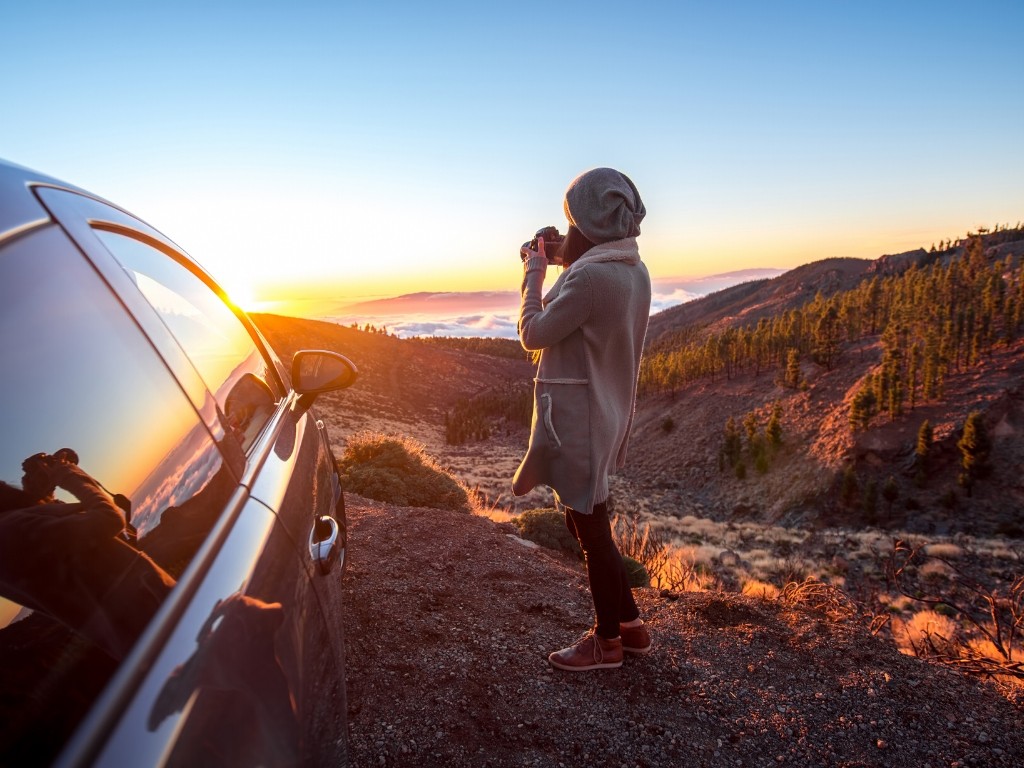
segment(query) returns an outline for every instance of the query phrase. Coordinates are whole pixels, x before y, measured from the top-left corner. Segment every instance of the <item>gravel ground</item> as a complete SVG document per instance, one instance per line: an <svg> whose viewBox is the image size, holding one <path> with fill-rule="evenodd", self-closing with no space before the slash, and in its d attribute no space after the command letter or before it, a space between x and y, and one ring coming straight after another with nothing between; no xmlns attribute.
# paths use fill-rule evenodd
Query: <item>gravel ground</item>
<svg viewBox="0 0 1024 768"><path fill-rule="evenodd" d="M349 495L350 549L344 584L351 764L357 768L373 766L750 766L1019 766L1024 764L1024 713L992 686L903 655L852 620L727 593L660 594L652 589L635 590L656 649L646 657L628 658L621 669L574 673L550 669L545 656L583 635L593 618L583 566L548 550L530 548L510 536L514 529L468 513L391 506Z"/></svg>

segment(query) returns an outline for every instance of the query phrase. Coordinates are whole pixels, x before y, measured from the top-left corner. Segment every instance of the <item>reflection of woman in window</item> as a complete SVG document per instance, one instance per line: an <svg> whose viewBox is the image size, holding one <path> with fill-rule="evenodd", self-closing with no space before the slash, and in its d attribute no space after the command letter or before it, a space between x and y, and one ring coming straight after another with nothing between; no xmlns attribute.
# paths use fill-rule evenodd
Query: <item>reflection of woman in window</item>
<svg viewBox="0 0 1024 768"><path fill-rule="evenodd" d="M31 609L43 612L88 638L117 661L124 657L172 587L174 579L124 539L126 524L124 514L107 491L75 463L74 452L66 449L55 455L37 454L24 461L23 499L27 506L0 510L0 594ZM75 504L53 500L54 487L61 487L79 500Z"/></svg>
<svg viewBox="0 0 1024 768"><path fill-rule="evenodd" d="M273 409L274 405L273 394L267 385L252 373L245 373L235 383L225 399L225 415L229 429L238 439L245 449L249 446Z"/></svg>

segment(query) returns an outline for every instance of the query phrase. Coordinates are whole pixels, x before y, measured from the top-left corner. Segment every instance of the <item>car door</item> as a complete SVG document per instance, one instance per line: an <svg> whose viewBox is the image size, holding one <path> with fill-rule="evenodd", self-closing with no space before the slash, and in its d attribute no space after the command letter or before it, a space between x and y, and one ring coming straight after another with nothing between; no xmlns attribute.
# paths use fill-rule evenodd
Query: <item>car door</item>
<svg viewBox="0 0 1024 768"><path fill-rule="evenodd" d="M337 489L315 422L283 384L280 366L253 328L225 302L212 281L161 235L124 212L84 195L42 186L35 193L87 258L92 278L121 305L107 313L151 345L146 354L164 365L154 376L178 386L177 399L189 405L197 426L161 458L160 468L149 471L129 497L131 543L174 580L171 589L124 658L119 660L63 757L68 764L287 765L309 762L344 763L345 704L340 637L330 632L311 580L315 575L308 552L310 531L338 506ZM83 366L82 377L99 380L133 376L141 352L117 365ZM137 435L162 430L166 396L153 397L150 414L135 425ZM94 413L96 431L104 431L103 417ZM194 452L196 442L203 442L209 455ZM192 485L201 489L190 497L181 492Z"/></svg>

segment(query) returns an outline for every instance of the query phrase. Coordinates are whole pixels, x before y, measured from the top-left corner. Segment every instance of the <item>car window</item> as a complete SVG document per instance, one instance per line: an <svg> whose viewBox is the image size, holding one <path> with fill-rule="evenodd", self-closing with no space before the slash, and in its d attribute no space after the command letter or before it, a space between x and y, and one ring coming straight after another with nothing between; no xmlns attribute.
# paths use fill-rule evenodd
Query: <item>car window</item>
<svg viewBox="0 0 1024 768"><path fill-rule="evenodd" d="M121 304L57 226L16 239L0 251L0 354L2 358L0 416L5 438L0 443L0 765L47 764L138 639L238 487L217 444L169 370Z"/></svg>
<svg viewBox="0 0 1024 768"><path fill-rule="evenodd" d="M179 262L148 244L122 233L97 228L95 233L127 271L190 358L223 412L228 429L247 450L269 419L282 395L271 364L262 354L248 330L225 302L195 274Z"/></svg>

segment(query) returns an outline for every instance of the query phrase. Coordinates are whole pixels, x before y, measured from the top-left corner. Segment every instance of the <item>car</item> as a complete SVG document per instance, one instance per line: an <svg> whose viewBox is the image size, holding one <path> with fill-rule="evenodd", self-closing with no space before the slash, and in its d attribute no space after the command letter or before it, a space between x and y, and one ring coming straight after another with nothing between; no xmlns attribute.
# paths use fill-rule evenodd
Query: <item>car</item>
<svg viewBox="0 0 1024 768"><path fill-rule="evenodd" d="M335 351L301 350L285 368L251 319L235 305L207 272L163 234L122 208L74 186L7 162L0 162L0 351L2 358L0 481L0 764L81 766L346 765L346 707L340 582L347 544L344 493L325 426L311 406L319 394L349 387L359 375L354 363Z"/></svg>

